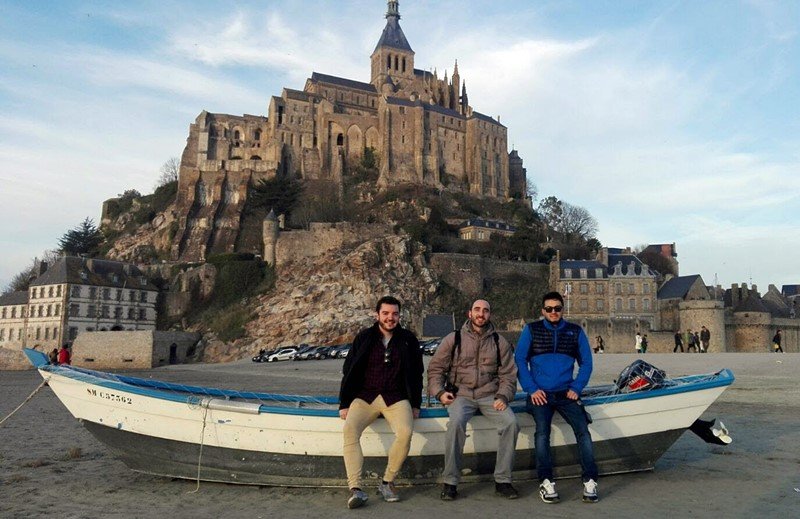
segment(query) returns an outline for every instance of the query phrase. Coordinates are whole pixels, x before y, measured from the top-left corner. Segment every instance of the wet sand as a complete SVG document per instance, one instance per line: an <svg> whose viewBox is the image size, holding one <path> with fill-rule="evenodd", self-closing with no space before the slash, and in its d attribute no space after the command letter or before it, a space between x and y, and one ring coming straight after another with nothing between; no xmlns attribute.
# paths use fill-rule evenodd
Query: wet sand
<svg viewBox="0 0 800 519"><path fill-rule="evenodd" d="M722 418L735 441L726 447L708 445L691 433L685 433L657 464L655 471L602 478L599 486L601 501L594 506L581 503L578 480L563 480L557 485L563 501L555 506L540 502L534 481L517 481L521 499L510 501L495 497L492 483L461 484L458 501L440 502L438 485L402 487L403 502L386 504L373 494L364 510L346 510L346 489L290 489L203 483L195 494L195 482L137 474L117 460L74 419L46 386L0 428L0 517L158 517L347 517L380 514L384 517L406 517L413 513L446 517L577 517L604 516L640 518L667 514L674 517L797 517L800 499L800 446L800 354L651 354L645 358L672 376L714 371L725 367L733 369L737 380L703 416ZM338 388L342 360L256 364L246 361L228 364L171 366L131 374L138 376L219 387L277 392L335 394ZM41 383L37 372L0 372L0 420L7 415ZM610 383L635 355L596 355L593 384Z"/></svg>

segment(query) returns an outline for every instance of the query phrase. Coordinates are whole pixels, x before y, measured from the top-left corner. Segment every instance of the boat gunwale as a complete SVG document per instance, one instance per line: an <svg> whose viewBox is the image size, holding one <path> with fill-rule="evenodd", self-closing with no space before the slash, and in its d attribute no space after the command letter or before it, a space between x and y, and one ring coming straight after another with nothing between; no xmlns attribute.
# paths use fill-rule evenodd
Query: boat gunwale
<svg viewBox="0 0 800 519"><path fill-rule="evenodd" d="M297 403L298 407L282 407L260 403L258 414L277 414L311 416L338 417L338 409L328 409L300 407L303 403L334 405L338 403L338 397L278 394L219 389L171 383L158 380L143 379L72 366L51 366L42 352L26 349L26 353L34 366L43 372L58 374L74 380L124 392L191 405L201 405L215 397L230 401L245 401L250 400ZM668 379L676 384L646 391L587 396L581 399L586 407L672 395L731 385L735 379L731 369L725 368L713 373L698 374ZM447 412L444 407L422 407L420 418L447 417ZM525 412L526 392L517 392L511 407L515 413ZM590 392L614 387L613 384L587 387Z"/></svg>

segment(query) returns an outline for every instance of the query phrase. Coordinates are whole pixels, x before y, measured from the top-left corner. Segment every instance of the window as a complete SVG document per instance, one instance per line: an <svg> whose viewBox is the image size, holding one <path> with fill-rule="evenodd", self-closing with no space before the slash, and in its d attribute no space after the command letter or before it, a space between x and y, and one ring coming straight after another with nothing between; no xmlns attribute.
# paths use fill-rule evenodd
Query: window
<svg viewBox="0 0 800 519"><path fill-rule="evenodd" d="M140 302L142 302L146 303L147 301L147 292L143 291L140 294Z"/></svg>
<svg viewBox="0 0 800 519"><path fill-rule="evenodd" d="M114 312L114 318L116 319L120 319L122 318L123 310L121 307L115 307Z"/></svg>
<svg viewBox="0 0 800 519"><path fill-rule="evenodd" d="M35 338L36 340L40 340L41 336L41 332L40 328L37 327L35 331Z"/></svg>
<svg viewBox="0 0 800 519"><path fill-rule="evenodd" d="M5 319L6 318L7 310L6 308L3 308L1 314L3 319Z"/></svg>
<svg viewBox="0 0 800 519"><path fill-rule="evenodd" d="M581 268L580 271L580 277L583 278L588 278L588 272L586 268Z"/></svg>
<svg viewBox="0 0 800 519"><path fill-rule="evenodd" d="M72 317L78 317L79 315L79 305L77 304L70 304L69 311L69 316Z"/></svg>
<svg viewBox="0 0 800 519"><path fill-rule="evenodd" d="M631 311L635 311L636 309L636 301L634 298L630 298L628 302L628 309Z"/></svg>
<svg viewBox="0 0 800 519"><path fill-rule="evenodd" d="M46 327L45 326L44 333L44 340L49 340L50 338L50 329Z"/></svg>
<svg viewBox="0 0 800 519"><path fill-rule="evenodd" d="M95 299L97 296L97 288L95 287L90 287L89 290L89 296L91 299Z"/></svg>
<svg viewBox="0 0 800 519"><path fill-rule="evenodd" d="M94 305L89 305L87 308L87 317L92 318L96 317L96 306Z"/></svg>
<svg viewBox="0 0 800 519"><path fill-rule="evenodd" d="M596 286L596 293L601 294L603 294L605 285L601 283L598 283Z"/></svg>
<svg viewBox="0 0 800 519"><path fill-rule="evenodd" d="M109 307L105 305L102 305L101 308L101 318L108 318L109 316Z"/></svg>
<svg viewBox="0 0 800 519"><path fill-rule="evenodd" d="M142 321L146 320L146 309L142 308L140 308L139 311L139 320L143 320Z"/></svg>
<svg viewBox="0 0 800 519"><path fill-rule="evenodd" d="M129 293L129 301L134 302L136 299L136 293L134 290L130 290Z"/></svg>
<svg viewBox="0 0 800 519"><path fill-rule="evenodd" d="M650 305L650 300L649 298L645 298L644 300L643 298L643 310L648 311L650 311L651 310Z"/></svg>
<svg viewBox="0 0 800 519"><path fill-rule="evenodd" d="M602 278L603 276L603 270L602 268L599 268L595 269L595 276L598 278Z"/></svg>
<svg viewBox="0 0 800 519"><path fill-rule="evenodd" d="M622 311L623 307L623 303L621 298L617 298L615 301L615 310L618 311Z"/></svg>
<svg viewBox="0 0 800 519"><path fill-rule="evenodd" d="M16 316L16 307L11 307L10 312L10 316L11 318L15 318Z"/></svg>
<svg viewBox="0 0 800 519"><path fill-rule="evenodd" d="M0 329L0 341L5 341L5 329L1 328Z"/></svg>
<svg viewBox="0 0 800 519"><path fill-rule="evenodd" d="M61 297L62 293L62 286L60 285L57 286L56 295L57 297Z"/></svg>
<svg viewBox="0 0 800 519"><path fill-rule="evenodd" d="M73 286L70 293L72 297L76 298L81 297L81 287L79 286Z"/></svg>
<svg viewBox="0 0 800 519"><path fill-rule="evenodd" d="M121 301L122 299L122 291L121 289L117 289L116 292L116 299L117 301Z"/></svg>
<svg viewBox="0 0 800 519"><path fill-rule="evenodd" d="M344 142L343 141L343 134L339 133L337 136L336 140L336 144L339 146L343 146Z"/></svg>
<svg viewBox="0 0 800 519"><path fill-rule="evenodd" d="M54 287L52 286L50 286L48 290L48 297L54 297Z"/></svg>
<svg viewBox="0 0 800 519"><path fill-rule="evenodd" d="M589 290L588 289L588 283L581 283L579 287L580 293L583 294L588 294Z"/></svg>
<svg viewBox="0 0 800 519"><path fill-rule="evenodd" d="M643 286L643 293L646 294L650 294L651 292L651 285L648 283L644 283Z"/></svg>
<svg viewBox="0 0 800 519"><path fill-rule="evenodd" d="M572 278L572 273L571 269L565 269L564 272L564 278Z"/></svg>
<svg viewBox="0 0 800 519"><path fill-rule="evenodd" d="M634 294L636 293L635 289L635 285L633 283L629 283L628 288L628 293L630 294Z"/></svg>
<svg viewBox="0 0 800 519"><path fill-rule="evenodd" d="M106 288L105 287L102 291L102 298L105 300L109 300L110 298L110 289Z"/></svg>
<svg viewBox="0 0 800 519"><path fill-rule="evenodd" d="M622 293L622 288L621 283L615 283L615 295L621 295Z"/></svg>
<svg viewBox="0 0 800 519"><path fill-rule="evenodd" d="M604 311L604 300L602 299L598 299L596 300L595 309L598 311Z"/></svg>
<svg viewBox="0 0 800 519"><path fill-rule="evenodd" d="M55 316L59 316L60 314L60 304L55 304L54 307L54 314Z"/></svg>
<svg viewBox="0 0 800 519"><path fill-rule="evenodd" d="M584 299L581 299L580 302L580 310L585 312L588 311L588 300Z"/></svg>
<svg viewBox="0 0 800 519"><path fill-rule="evenodd" d="M127 319L132 320L136 319L135 318L135 309L133 308L128 308L127 317Z"/></svg>

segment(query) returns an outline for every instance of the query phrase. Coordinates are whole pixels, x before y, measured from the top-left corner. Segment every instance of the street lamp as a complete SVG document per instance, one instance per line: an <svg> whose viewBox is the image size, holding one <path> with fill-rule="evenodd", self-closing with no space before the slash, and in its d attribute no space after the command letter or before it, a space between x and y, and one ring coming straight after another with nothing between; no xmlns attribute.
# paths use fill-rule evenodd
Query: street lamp
<svg viewBox="0 0 800 519"><path fill-rule="evenodd" d="M566 315L569 316L570 306L570 296L572 288L572 284L568 282L569 283L565 283L564 288L564 292L566 299Z"/></svg>

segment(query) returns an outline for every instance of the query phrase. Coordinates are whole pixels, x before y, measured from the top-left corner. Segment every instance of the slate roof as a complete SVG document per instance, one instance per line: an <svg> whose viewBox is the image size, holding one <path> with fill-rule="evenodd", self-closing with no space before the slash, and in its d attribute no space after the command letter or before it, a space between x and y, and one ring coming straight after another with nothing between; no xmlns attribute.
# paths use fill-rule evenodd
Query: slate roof
<svg viewBox="0 0 800 519"><path fill-rule="evenodd" d="M463 228L472 226L490 229L497 229L516 232L517 228L504 222L479 218L474 218L466 221L459 226L459 228Z"/></svg>
<svg viewBox="0 0 800 519"><path fill-rule="evenodd" d="M800 285L796 284L790 285L783 285L781 290L781 294L786 297L796 296L800 294Z"/></svg>
<svg viewBox="0 0 800 519"><path fill-rule="evenodd" d="M463 115L456 111L442 106L437 104L424 104L425 108L431 111L450 116L459 118L460 119L466 119Z"/></svg>
<svg viewBox="0 0 800 519"><path fill-rule="evenodd" d="M506 128L506 127L497 120L487 115L474 111L472 113L472 117L489 122L496 125Z"/></svg>
<svg viewBox="0 0 800 519"><path fill-rule="evenodd" d="M788 306L782 304L767 297L768 298L762 298L761 302L762 302L772 316L778 318L788 318L790 313Z"/></svg>
<svg viewBox="0 0 800 519"><path fill-rule="evenodd" d="M348 79L330 75L313 72L311 78L311 80L345 87L364 91L372 93L378 93L372 84Z"/></svg>
<svg viewBox="0 0 800 519"><path fill-rule="evenodd" d="M571 278L578 278L581 269L587 269L587 274L586 278L591 279L600 279L608 277L608 271L607 267L598 261L592 260L562 260L559 264L561 279L566 279L565 272L566 268L570 270L572 275ZM600 277L597 276L597 269L601 269L602 273Z"/></svg>
<svg viewBox="0 0 800 519"><path fill-rule="evenodd" d="M675 298L685 299L686 296L691 288L698 279L702 279L700 275L692 275L690 276L680 276L674 277L665 282L658 291L657 298L660 299L677 299Z"/></svg>
<svg viewBox="0 0 800 519"><path fill-rule="evenodd" d="M630 264L633 260L634 264L634 273L641 276L644 265L639 258L632 254L615 253L611 251L622 251L622 249L613 249L609 248L608 262L609 274L613 274L615 265L621 262L622 266L622 273L626 274ZM654 271L648 268L648 273L655 275Z"/></svg>
<svg viewBox="0 0 800 519"><path fill-rule="evenodd" d="M753 312L770 313L770 311L761 299L761 298L754 295L751 295L739 303L736 308L734 308L733 312Z"/></svg>
<svg viewBox="0 0 800 519"><path fill-rule="evenodd" d="M399 24L399 16L387 16L387 22L385 27L373 53L383 46L411 52L413 52Z"/></svg>
<svg viewBox="0 0 800 519"><path fill-rule="evenodd" d="M98 259L89 259L68 256L60 258L41 275L32 282L31 286L59 284L63 283L137 289L154 291L158 288L148 281L139 268L134 265L115 261Z"/></svg>
<svg viewBox="0 0 800 519"><path fill-rule="evenodd" d="M29 300L29 295L28 291L16 291L0 296L0 306L10 306L27 304Z"/></svg>
<svg viewBox="0 0 800 519"><path fill-rule="evenodd" d="M388 105L389 104L407 106L418 106L421 104L417 101L412 101L408 99L398 98L400 97L387 97L386 101Z"/></svg>

